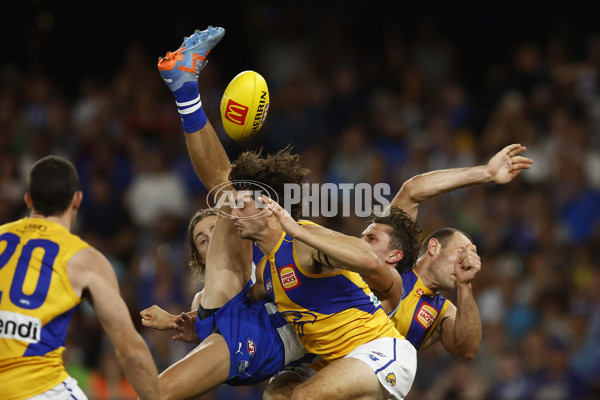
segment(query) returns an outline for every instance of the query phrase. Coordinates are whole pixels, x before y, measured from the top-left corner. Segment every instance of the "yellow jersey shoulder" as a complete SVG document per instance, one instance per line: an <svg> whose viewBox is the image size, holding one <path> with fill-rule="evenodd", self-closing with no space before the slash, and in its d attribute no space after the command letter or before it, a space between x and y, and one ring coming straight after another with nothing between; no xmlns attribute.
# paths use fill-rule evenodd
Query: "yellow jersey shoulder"
<svg viewBox="0 0 600 400"><path fill-rule="evenodd" d="M0 226L0 368L3 372L0 376L1 398L16 399L32 397L58 384L68 377L62 363L62 353L69 323L76 307L81 301L71 286L67 272L67 263L75 253L90 246L60 224L38 218L25 218Z"/></svg>

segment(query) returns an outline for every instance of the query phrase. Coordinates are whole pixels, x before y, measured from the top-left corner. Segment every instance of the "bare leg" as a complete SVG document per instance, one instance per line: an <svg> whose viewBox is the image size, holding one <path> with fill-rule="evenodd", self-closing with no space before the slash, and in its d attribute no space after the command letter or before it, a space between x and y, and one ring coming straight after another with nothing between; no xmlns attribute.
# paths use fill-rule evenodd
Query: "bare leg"
<svg viewBox="0 0 600 400"><path fill-rule="evenodd" d="M203 128L198 131L191 133L185 135L186 143L189 155L197 175L209 191L221 183L228 182L228 177L231 170L231 165L228 157L214 129L209 121Z"/></svg>
<svg viewBox="0 0 600 400"><path fill-rule="evenodd" d="M368 365L357 359L353 358L344 358L329 365L300 385L294 390L291 399L295 400L316 399L340 400L351 399L362 399L366 400L381 399L385 399L389 396L387 390L383 388L373 371Z"/></svg>
<svg viewBox="0 0 600 400"><path fill-rule="evenodd" d="M302 376L292 372L287 373L284 373L278 376L271 382L269 384L263 394L263 400L290 400L293 390L305 380Z"/></svg>
<svg viewBox="0 0 600 400"><path fill-rule="evenodd" d="M207 393L227 380L229 373L229 351L226 343L222 336L218 334L211 335L185 357L161 373L158 379L164 400L192 398Z"/></svg>
<svg viewBox="0 0 600 400"><path fill-rule="evenodd" d="M228 301L241 291L245 284L250 280L252 260L252 241L240 239L232 219L219 215L215 225L207 256L205 278L205 285L200 304L206 309L222 307ZM230 213L229 209L222 209L221 212Z"/></svg>

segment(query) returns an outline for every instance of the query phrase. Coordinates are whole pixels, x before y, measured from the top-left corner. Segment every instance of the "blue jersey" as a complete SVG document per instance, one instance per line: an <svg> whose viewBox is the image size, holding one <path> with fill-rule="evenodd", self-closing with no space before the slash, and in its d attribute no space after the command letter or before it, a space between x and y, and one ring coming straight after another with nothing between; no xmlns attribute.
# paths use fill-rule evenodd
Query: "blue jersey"
<svg viewBox="0 0 600 400"><path fill-rule="evenodd" d="M230 371L227 383L235 386L250 385L268 379L285 366L285 347L277 329L284 326L287 321L277 313L269 314L265 306L266 301L250 302L248 292L252 282L248 282L243 290L213 314L202 320L199 317L195 323L196 330L201 341L205 339L214 331L216 327L227 343L230 355Z"/></svg>

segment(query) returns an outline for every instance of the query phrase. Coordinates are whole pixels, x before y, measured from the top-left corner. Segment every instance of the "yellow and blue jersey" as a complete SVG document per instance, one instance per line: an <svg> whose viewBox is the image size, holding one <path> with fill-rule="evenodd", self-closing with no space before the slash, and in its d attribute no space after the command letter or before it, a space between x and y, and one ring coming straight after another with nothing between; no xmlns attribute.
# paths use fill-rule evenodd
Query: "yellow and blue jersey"
<svg viewBox="0 0 600 400"><path fill-rule="evenodd" d="M432 291L425 286L416 271L412 270L402 274L403 286L403 292L401 301L399 306L390 317L396 328L418 350L422 349L424 343L434 330L437 325L442 319L450 303L451 302L439 294Z"/></svg>
<svg viewBox="0 0 600 400"><path fill-rule="evenodd" d="M81 301L71 286L67 273L67 263L72 256L89 245L60 225L43 219L25 218L0 227L0 398L7 400L28 398L44 392L68 378L62 359L68 326L76 307Z"/></svg>
<svg viewBox="0 0 600 400"><path fill-rule="evenodd" d="M316 274L306 271L298 261L293 239L284 232L278 243L269 255L264 256L254 244L254 260L257 264L257 272L262 277L267 293L276 304L279 311L294 328L302 343L309 353L320 355L327 364L345 356L358 346L382 337L403 338L394 327L390 320L381 307L380 303L359 274L345 270L324 274ZM300 221L301 225L314 224L307 221Z"/></svg>

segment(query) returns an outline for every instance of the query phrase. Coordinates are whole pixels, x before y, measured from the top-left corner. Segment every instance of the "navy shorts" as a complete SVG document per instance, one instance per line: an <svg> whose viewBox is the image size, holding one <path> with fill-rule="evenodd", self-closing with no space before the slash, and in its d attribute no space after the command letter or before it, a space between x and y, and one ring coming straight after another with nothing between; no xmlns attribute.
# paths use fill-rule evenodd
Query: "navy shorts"
<svg viewBox="0 0 600 400"><path fill-rule="evenodd" d="M201 342L213 332L221 334L228 345L230 356L230 369L227 384L236 386L249 385L268 379L284 367L285 359L285 347L277 329L285 324L285 320L279 313L269 314L264 305L267 301L249 302L248 291L252 282L248 282L244 289L217 311L203 319L198 318L194 325Z"/></svg>

